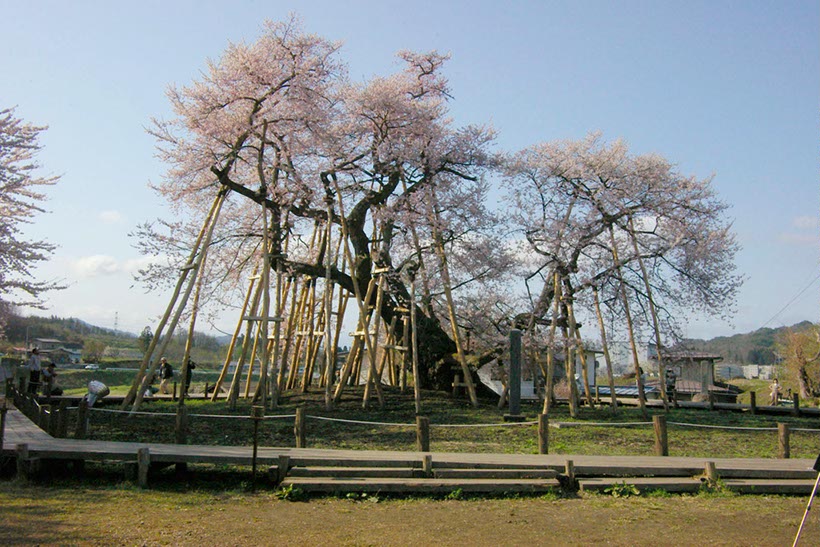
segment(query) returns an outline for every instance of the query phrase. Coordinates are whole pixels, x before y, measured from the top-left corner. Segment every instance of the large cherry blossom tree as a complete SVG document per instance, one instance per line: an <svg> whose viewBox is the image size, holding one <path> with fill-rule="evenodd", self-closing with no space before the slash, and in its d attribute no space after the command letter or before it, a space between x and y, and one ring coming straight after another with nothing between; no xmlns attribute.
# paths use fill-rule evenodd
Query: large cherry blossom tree
<svg viewBox="0 0 820 547"><path fill-rule="evenodd" d="M0 332L5 319L14 306L42 307L41 295L46 291L62 288L58 282L36 280L33 270L39 263L49 259L55 246L44 241L27 239L23 235L24 226L31 223L38 214L46 212L43 206L45 199L44 189L56 183L60 177L39 175L40 167L35 157L40 150L39 134L47 128L29 124L18 118L14 109L0 110Z"/></svg>
<svg viewBox="0 0 820 547"><path fill-rule="evenodd" d="M213 298L220 298L249 273L261 240L261 203L271 215L275 265L295 274L327 277L350 292L365 293L374 268L387 269L389 288L380 311L387 322L410 300L405 272L423 268L424 286L418 324L426 342L420 351L424 385L434 383L433 364L447 361L455 349L437 310L441 297L438 259L432 244L434 232L449 256L453 286L462 287L496 278L502 270L489 265L504 258L503 247L495 241L494 222L486 207L487 185L482 177L491 160L488 151L495 135L486 127L454 128L447 115L448 87L441 71L447 57L436 53L399 53L404 70L362 83L351 83L337 55L339 45L302 32L297 20L267 24L261 37L252 44L232 44L218 61L211 62L200 81L168 92L176 117L156 121L152 130L160 144L160 155L170 168L157 188L185 219L141 228L143 250L155 254L185 255L184 240L192 240L211 197L221 188L232 190L209 252L209 285ZM352 272L336 261L327 269L324 246L311 244L314 227L330 220L338 234L343 229L356 265ZM156 265L145 277L161 280L163 269ZM286 259L282 247L287 237L288 245Z"/></svg>

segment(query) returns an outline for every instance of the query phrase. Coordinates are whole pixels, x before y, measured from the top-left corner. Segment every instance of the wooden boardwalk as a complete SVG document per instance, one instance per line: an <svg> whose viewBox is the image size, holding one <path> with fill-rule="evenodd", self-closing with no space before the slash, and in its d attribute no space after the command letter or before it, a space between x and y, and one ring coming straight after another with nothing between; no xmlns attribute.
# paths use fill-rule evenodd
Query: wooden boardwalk
<svg viewBox="0 0 820 547"><path fill-rule="evenodd" d="M612 456L418 452L410 451L369 451L274 447L258 447L256 464L275 482L317 492L448 492L459 489L465 492L539 492L558 487L600 490L617 483L625 482L646 490L697 491L705 480L707 465L713 464L722 486L740 492L810 494L817 475L810 459L707 458L640 456ZM162 444L52 438L16 409L7 411L2 448L3 455L17 457L19 473L33 472L50 461L103 461L123 463L129 476L139 476L141 484L147 484L150 467L196 463L249 466L253 463L253 447Z"/></svg>

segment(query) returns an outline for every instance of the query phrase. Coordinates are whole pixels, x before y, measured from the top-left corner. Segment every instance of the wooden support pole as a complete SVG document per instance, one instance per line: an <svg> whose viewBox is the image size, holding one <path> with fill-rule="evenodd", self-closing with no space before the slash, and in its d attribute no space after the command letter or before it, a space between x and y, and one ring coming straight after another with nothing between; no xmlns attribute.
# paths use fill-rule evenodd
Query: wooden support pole
<svg viewBox="0 0 820 547"><path fill-rule="evenodd" d="M793 396L793 414L796 416L800 416L801 413L800 408L800 401L799 394L797 393L793 393L792 398Z"/></svg>
<svg viewBox="0 0 820 547"><path fill-rule="evenodd" d="M279 455L277 459L277 472L276 483L278 484L282 482L286 477L289 470L290 464L290 456L286 455Z"/></svg>
<svg viewBox="0 0 820 547"><path fill-rule="evenodd" d="M68 418L68 401L64 399L60 402L59 409L59 414L58 412L59 419L57 427L55 436L61 438L67 438Z"/></svg>
<svg viewBox="0 0 820 547"><path fill-rule="evenodd" d="M778 457L781 459L786 459L790 458L790 429L788 423L778 423Z"/></svg>
<svg viewBox="0 0 820 547"><path fill-rule="evenodd" d="M296 444L296 448L306 448L306 434L305 411L305 407L297 407L294 426L294 431Z"/></svg>
<svg viewBox="0 0 820 547"><path fill-rule="evenodd" d="M757 392L751 391L750 394L750 410L752 415L756 415L757 414L756 393Z"/></svg>
<svg viewBox="0 0 820 547"><path fill-rule="evenodd" d="M416 449L420 452L428 452L430 449L430 422L428 417L420 416L416 416Z"/></svg>
<svg viewBox="0 0 820 547"><path fill-rule="evenodd" d="M22 480L27 480L33 471L29 455L28 444L17 444L16 451L17 477Z"/></svg>
<svg viewBox="0 0 820 547"><path fill-rule="evenodd" d="M557 326L557 319L559 307L560 293L560 284L558 272L554 272L553 277L553 305L547 349L547 376L545 379L545 395L542 413L549 414L551 404L554 396L554 380L555 360L554 356L555 350L555 334Z"/></svg>
<svg viewBox="0 0 820 547"><path fill-rule="evenodd" d="M715 462L711 461L707 461L705 465L705 475L709 485L714 487L719 479L719 477L716 468Z"/></svg>
<svg viewBox="0 0 820 547"><path fill-rule="evenodd" d="M548 454L549 440L549 423L548 414L538 414L538 442L539 454Z"/></svg>
<svg viewBox="0 0 820 547"><path fill-rule="evenodd" d="M576 480L573 460L566 460L565 465L565 474L567 481L569 487L574 489Z"/></svg>
<svg viewBox="0 0 820 547"><path fill-rule="evenodd" d="M669 456L666 416L664 415L655 415L653 418L653 425L655 436L655 456Z"/></svg>
<svg viewBox="0 0 820 547"><path fill-rule="evenodd" d="M143 488L147 488L148 484L148 479L151 461L149 447L144 447L137 450L137 479L139 487Z"/></svg>
<svg viewBox="0 0 820 547"><path fill-rule="evenodd" d="M433 471L432 469L433 465L432 454L424 454L422 462L422 467L424 475L429 478L433 476Z"/></svg>
<svg viewBox="0 0 820 547"><path fill-rule="evenodd" d="M79 401L77 422L74 437L77 439L85 439L88 431L88 401L84 398Z"/></svg>

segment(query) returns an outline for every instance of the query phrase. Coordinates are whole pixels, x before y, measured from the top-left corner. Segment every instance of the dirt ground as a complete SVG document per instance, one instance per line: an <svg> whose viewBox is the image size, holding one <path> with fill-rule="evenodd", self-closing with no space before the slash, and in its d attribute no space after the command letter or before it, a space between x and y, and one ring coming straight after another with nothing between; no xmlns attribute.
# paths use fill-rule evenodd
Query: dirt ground
<svg viewBox="0 0 820 547"><path fill-rule="evenodd" d="M88 489L37 486L0 481L0 545L340 545L347 546L416 545L616 545L791 545L808 501L806 497L722 496L690 496L613 498L602 494L570 499L431 500L427 499L354 501L347 499L324 498L301 502L277 500L272 493L163 492L129 487ZM820 504L815 504L799 544L820 545Z"/></svg>

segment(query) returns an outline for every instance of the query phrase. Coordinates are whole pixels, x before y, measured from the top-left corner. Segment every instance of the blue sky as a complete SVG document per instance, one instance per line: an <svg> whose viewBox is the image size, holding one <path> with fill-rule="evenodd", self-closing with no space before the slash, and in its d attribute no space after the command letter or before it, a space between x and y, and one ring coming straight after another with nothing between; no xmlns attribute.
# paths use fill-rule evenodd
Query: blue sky
<svg viewBox="0 0 820 547"><path fill-rule="evenodd" d="M282 20L292 12L301 15L306 30L344 43L340 57L349 64L352 79L363 79L396 69L394 53L400 49L448 51L453 57L446 70L453 93L452 113L457 124L490 123L499 131L499 148L513 151L541 141L579 137L599 129L607 139L624 138L636 153L657 152L676 162L682 172L700 177L715 175L714 186L728 204L742 250L736 263L747 279L733 321L692 321L685 333L693 337L709 337L818 319L820 260L818 171L820 64L820 3L813 1L504 1L258 1L116 2L0 0L5 25L0 37L0 107L17 106L17 116L48 127L40 160L48 173L63 175L60 184L49 191L49 215L40 217L26 232L60 245L52 261L38 270L40 277L64 279L71 287L47 297L48 315L73 316L104 326L139 332L165 310L166 294L146 294L130 275L142 262L127 235L138 223L168 214L146 184L162 177L163 167L153 156L153 139L143 131L152 118L170 115L164 93L168 84L187 84L232 41L254 41L264 19ZM228 314L224 327L236 320Z"/></svg>

